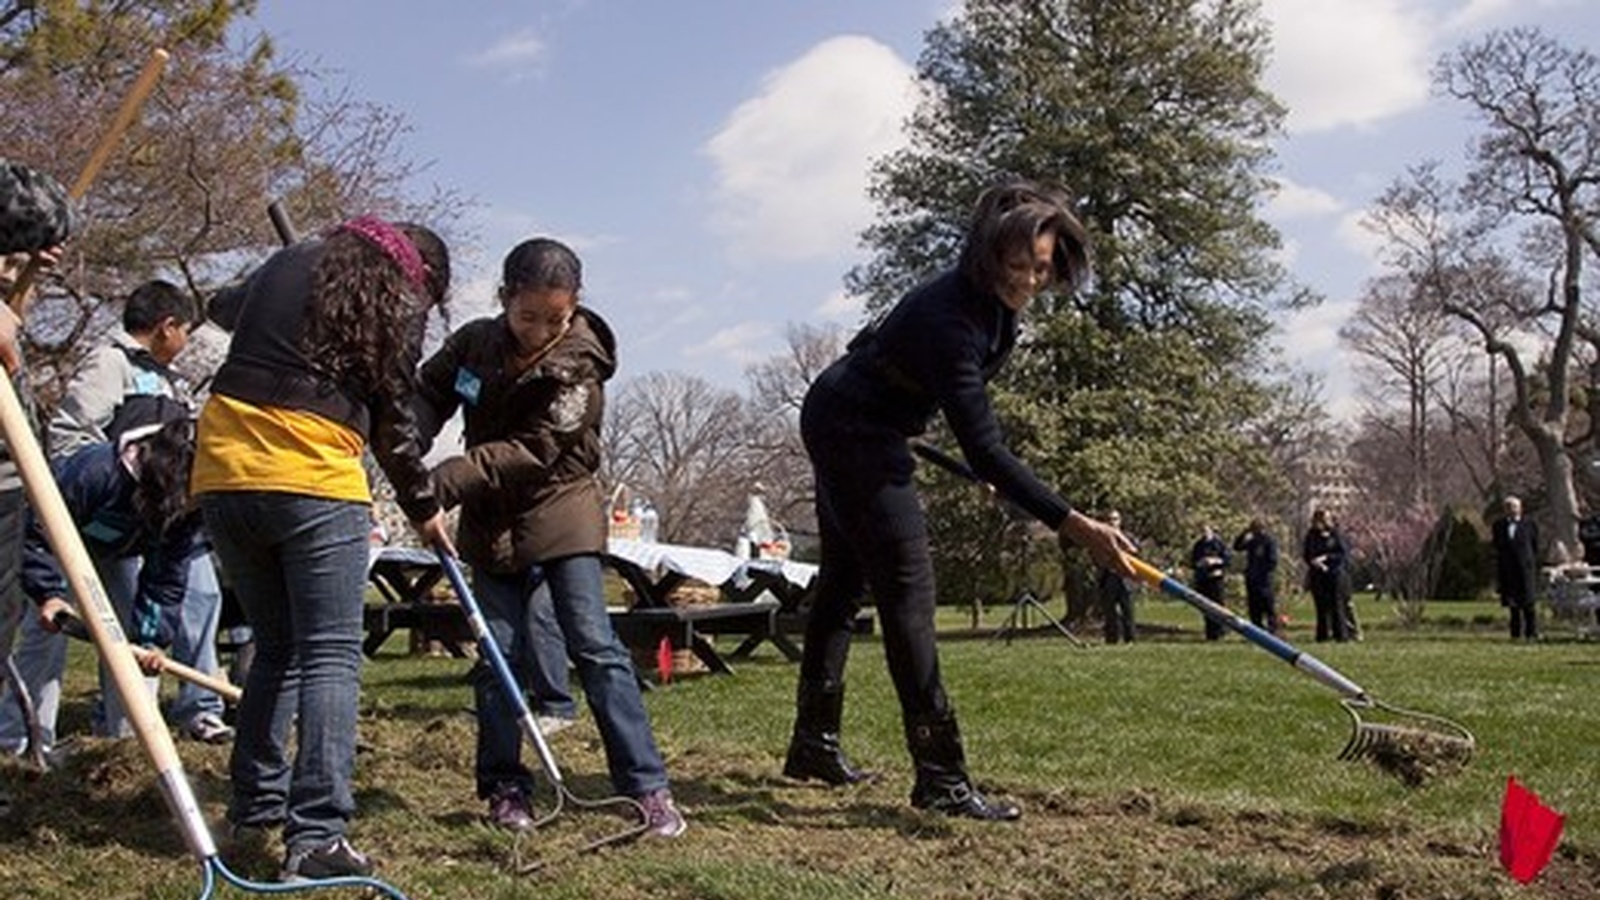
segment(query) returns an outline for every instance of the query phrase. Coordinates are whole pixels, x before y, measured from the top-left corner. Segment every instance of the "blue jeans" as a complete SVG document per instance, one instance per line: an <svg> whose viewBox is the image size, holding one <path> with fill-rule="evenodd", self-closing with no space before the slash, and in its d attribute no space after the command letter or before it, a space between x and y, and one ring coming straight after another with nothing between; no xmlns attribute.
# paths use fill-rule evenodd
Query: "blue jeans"
<svg viewBox="0 0 1600 900"><path fill-rule="evenodd" d="M178 662L208 674L217 674L219 667L217 653L217 634L222 598L216 570L210 554L202 551L191 560L186 591L182 604L179 626L171 648L171 657ZM181 726L208 712L219 717L224 713L224 701L214 693L186 681L181 681L176 698L168 709L168 721Z"/></svg>
<svg viewBox="0 0 1600 900"><path fill-rule="evenodd" d="M543 563L540 568L550 587L555 614L604 744L612 785L618 793L636 797L667 786L667 773L652 733L631 658L612 628L603 597L601 564L597 555L581 555ZM514 703L508 700L491 668L482 664L473 670L478 723L476 774L479 797L488 797L501 782L532 788L532 775L520 760L522 737ZM505 576L473 571L474 592L490 632L510 662L527 657L523 649L532 638L517 624L529 622L528 605L538 585L535 576Z"/></svg>
<svg viewBox="0 0 1600 900"><path fill-rule="evenodd" d="M541 715L572 719L577 716L577 704L571 694L566 643L561 631L548 581L540 568L536 567L528 575L534 584L527 606L526 646L516 655L507 658L514 669L520 664L531 692L534 712Z"/></svg>
<svg viewBox="0 0 1600 900"><path fill-rule="evenodd" d="M49 751L56 743L56 729L62 698L62 680L66 669L69 639L61 633L47 631L39 622L37 608L30 603L18 630L18 639L12 655L19 674L33 702L39 726L42 749ZM90 554L98 580L125 633L132 618L131 611L136 597L140 559L136 557L115 558ZM100 736L127 737L132 735L132 729L124 714L122 703L107 669L100 665L101 698L92 711L93 732ZM8 691L0 703L0 743L7 752L20 753L26 745L27 731L25 719L14 694ZM145 682L153 699L159 686L157 679L146 677Z"/></svg>
<svg viewBox="0 0 1600 900"><path fill-rule="evenodd" d="M291 850L322 844L344 835L355 807L351 786L354 773L364 596L370 522L367 504L272 492L229 492L202 494L201 505L211 539L255 634L256 650L236 719L237 734L229 767L233 791L227 817L232 823L258 825L284 822L284 844ZM291 768L286 745L292 723L297 740Z"/></svg>

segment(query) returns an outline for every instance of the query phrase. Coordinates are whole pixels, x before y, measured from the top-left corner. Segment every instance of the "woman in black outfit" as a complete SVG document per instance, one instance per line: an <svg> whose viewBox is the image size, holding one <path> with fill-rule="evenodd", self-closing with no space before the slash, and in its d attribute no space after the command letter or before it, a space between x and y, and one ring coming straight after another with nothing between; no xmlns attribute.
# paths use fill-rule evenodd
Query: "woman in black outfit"
<svg viewBox="0 0 1600 900"><path fill-rule="evenodd" d="M934 621L936 592L924 510L914 484L908 438L921 434L935 414L942 411L971 468L998 492L1059 532L1061 542L1086 547L1096 564L1128 577L1135 574L1122 554L1134 550L1119 530L1076 512L1005 447L985 389L1015 345L1019 312L1036 294L1052 286L1077 287L1088 274L1089 253L1086 234L1059 191L1022 180L992 186L979 198L958 265L911 291L879 322L863 331L809 389L802 412L802 433L815 473L822 565L805 637L794 730L784 769L787 776L843 785L867 777L848 762L839 745L844 673L853 623L865 590L874 597L890 672L901 704L907 744L917 771L912 806L980 819L1016 819L1021 813L1013 804L991 802L971 788L955 716L939 676Z"/></svg>
<svg viewBox="0 0 1600 900"><path fill-rule="evenodd" d="M1341 594L1341 584L1347 559L1347 548L1329 513L1323 509L1316 509L1302 543L1302 558L1307 566L1307 587L1312 595L1316 617L1315 640L1320 643L1331 639L1338 642L1349 641L1349 626Z"/></svg>

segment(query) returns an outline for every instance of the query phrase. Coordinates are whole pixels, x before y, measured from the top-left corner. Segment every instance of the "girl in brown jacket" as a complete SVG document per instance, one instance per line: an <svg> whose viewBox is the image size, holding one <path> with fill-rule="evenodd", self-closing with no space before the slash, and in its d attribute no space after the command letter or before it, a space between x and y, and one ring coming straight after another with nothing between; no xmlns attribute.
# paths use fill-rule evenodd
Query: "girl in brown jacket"
<svg viewBox="0 0 1600 900"><path fill-rule="evenodd" d="M629 654L612 629L603 596L600 554L605 545L604 505L597 479L605 383L615 371L615 338L600 316L579 304L582 265L569 247L542 237L521 243L506 256L500 293L504 314L463 325L422 368L417 415L423 435L434 436L459 406L463 411L466 451L435 468L435 487L444 506L461 505L458 544L473 573L474 589L490 631L508 660L522 660L536 637L527 628L529 605L541 584L549 585L557 620L603 739L614 789L641 802L655 834L675 838L687 827L671 798L666 771L651 730ZM531 828L531 773L520 761L521 738L514 710L491 670L481 665L474 673L478 730L476 773L479 797L488 800L490 821L515 831Z"/></svg>

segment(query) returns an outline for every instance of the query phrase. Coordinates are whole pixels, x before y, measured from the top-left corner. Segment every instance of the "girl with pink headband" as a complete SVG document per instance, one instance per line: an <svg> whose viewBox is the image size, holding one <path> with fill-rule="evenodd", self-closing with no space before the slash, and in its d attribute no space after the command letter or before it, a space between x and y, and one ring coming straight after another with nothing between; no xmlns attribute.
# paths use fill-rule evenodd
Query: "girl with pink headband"
<svg viewBox="0 0 1600 900"><path fill-rule="evenodd" d="M244 281L211 301L212 310L224 310L235 334L200 420L193 483L213 543L253 630L258 649L246 680L230 769L233 792L227 815L236 838L254 844L281 827L286 881L371 874L373 863L345 837L351 816L371 492L361 458L369 448L395 489L396 499L426 545L451 546L422 455L411 404L425 316L446 295L450 273L447 249L428 229L365 216L347 221L321 237L279 250ZM292 755L286 745L292 722L298 743Z"/></svg>

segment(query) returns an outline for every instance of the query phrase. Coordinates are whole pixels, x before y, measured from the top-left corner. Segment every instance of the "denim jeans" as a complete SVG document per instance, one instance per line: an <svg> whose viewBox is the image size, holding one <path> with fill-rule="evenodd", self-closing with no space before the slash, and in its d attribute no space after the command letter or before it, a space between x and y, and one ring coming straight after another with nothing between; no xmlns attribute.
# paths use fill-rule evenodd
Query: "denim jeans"
<svg viewBox="0 0 1600 900"><path fill-rule="evenodd" d="M578 555L540 564L550 588L555 615L603 742L613 787L620 795L637 796L668 786L666 770L653 736L631 658L612 628L603 597L601 564L597 555ZM502 781L531 789L533 777L520 760L522 737L514 704L507 699L492 668L480 665L473 670L478 723L476 774L479 797L488 797ZM538 585L535 577L498 575L474 571L474 593L492 636L510 661L524 658L529 636L515 625L529 621L528 604Z"/></svg>
<svg viewBox="0 0 1600 900"><path fill-rule="evenodd" d="M207 674L218 673L217 634L222 598L216 570L210 553L199 553L191 560L178 630L175 634L170 655L176 661ZM209 713L220 717L224 711L224 701L215 693L182 680L175 699L168 709L167 720L175 725L182 726L201 714Z"/></svg>
<svg viewBox="0 0 1600 900"><path fill-rule="evenodd" d="M535 583L528 601L526 644L522 651L507 658L514 669L519 664L524 667L525 679L531 691L534 711L541 715L570 719L577 716L577 703L571 694L566 643L561 631L548 581L536 566L529 576Z"/></svg>
<svg viewBox="0 0 1600 900"><path fill-rule="evenodd" d="M12 656L19 674L34 704L44 751L54 747L62 694L62 679L66 669L69 640L64 634L47 631L39 622L37 608L30 603L22 619ZM140 561L138 557L110 558L90 554L98 579L125 632L132 618L131 611L136 594ZM123 705L103 664L100 668L101 701L92 713L93 731L100 736L127 737L132 735L132 729L123 712ZM26 745L27 733L26 722L14 693L7 691L0 707L0 745L10 752L20 753ZM153 698L160 684L156 678L145 678L146 685Z"/></svg>
<svg viewBox="0 0 1600 900"><path fill-rule="evenodd" d="M207 674L215 674L218 669L216 635L222 596L210 553L199 553L191 560L177 628L169 652L173 660ZM224 713L224 700L213 692L186 681L179 681L177 696L167 711L167 721L181 727L203 713L210 713L219 717ZM131 729L114 692L103 690L101 703L94 711L95 733L122 737L131 736ZM129 580L128 598L135 597L140 560L133 558L119 563L128 569L117 577ZM131 621L133 617L118 606L123 621ZM101 685L108 685L108 677L103 672Z"/></svg>
<svg viewBox="0 0 1600 900"><path fill-rule="evenodd" d="M284 822L284 844L290 851L325 843L344 835L355 807L352 792L356 747L364 592L370 522L367 504L272 492L226 492L201 495L201 507L215 548L255 634L256 650L236 719L237 732L230 764L233 792L227 816L232 823L257 825ZM292 724L297 738L291 765L286 745Z"/></svg>
<svg viewBox="0 0 1600 900"><path fill-rule="evenodd" d="M23 489L5 489L0 491L0 657L9 655L18 629L24 616L31 608L21 588L20 575L27 509Z"/></svg>

